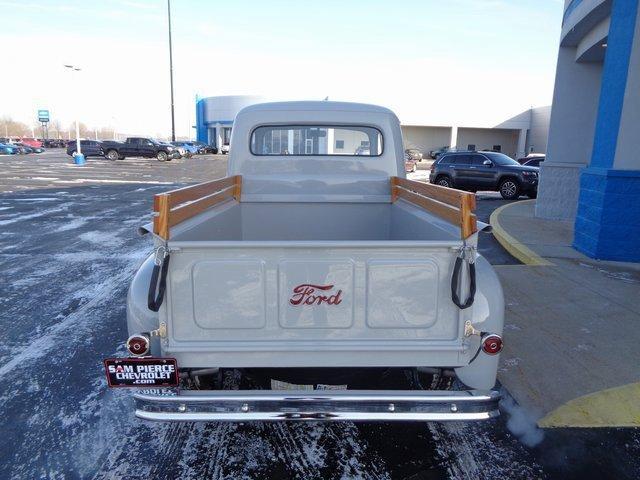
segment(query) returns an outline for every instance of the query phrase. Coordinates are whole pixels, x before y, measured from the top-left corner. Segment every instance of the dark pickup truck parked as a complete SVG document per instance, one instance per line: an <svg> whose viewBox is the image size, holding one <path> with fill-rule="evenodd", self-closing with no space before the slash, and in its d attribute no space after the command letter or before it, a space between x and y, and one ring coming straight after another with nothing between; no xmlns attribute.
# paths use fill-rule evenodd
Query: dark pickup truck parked
<svg viewBox="0 0 640 480"><path fill-rule="evenodd" d="M538 176L539 168L520 165L517 161L501 153L483 151L451 152L443 154L431 166L430 182L441 186L473 191L499 191L504 199L513 200L523 194L533 198L537 197Z"/></svg>
<svg viewBox="0 0 640 480"><path fill-rule="evenodd" d="M113 161L120 159L121 160L127 157L138 157L157 158L158 161L165 161L181 157L176 147L170 144L161 142L151 138L129 137L124 142L108 141L104 141L102 146L105 153L105 157Z"/></svg>

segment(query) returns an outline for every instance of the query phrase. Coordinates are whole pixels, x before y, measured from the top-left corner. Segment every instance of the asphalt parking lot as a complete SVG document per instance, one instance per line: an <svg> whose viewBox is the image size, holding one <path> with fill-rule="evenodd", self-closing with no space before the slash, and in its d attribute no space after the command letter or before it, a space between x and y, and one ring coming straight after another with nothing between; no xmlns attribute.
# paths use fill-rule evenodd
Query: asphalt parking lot
<svg viewBox="0 0 640 480"><path fill-rule="evenodd" d="M81 168L60 152L48 152L40 156L0 157L0 324L3 332L0 342L0 436L0 478L385 478L420 479L461 478L632 478L640 449L640 436L614 430L582 431L563 429L540 432L507 395L501 418L481 423L319 423L173 424L147 423L134 419L128 392L107 390L101 363L102 358L124 355L126 291L130 280L141 261L150 253L150 241L136 235L136 227L149 219L153 194L183 184L224 176L227 158L209 155L163 163L147 159L131 159L115 162L92 158ZM482 235L481 250L493 264L516 262L487 234ZM491 211L504 202L492 194L480 194L478 216L486 221Z"/></svg>

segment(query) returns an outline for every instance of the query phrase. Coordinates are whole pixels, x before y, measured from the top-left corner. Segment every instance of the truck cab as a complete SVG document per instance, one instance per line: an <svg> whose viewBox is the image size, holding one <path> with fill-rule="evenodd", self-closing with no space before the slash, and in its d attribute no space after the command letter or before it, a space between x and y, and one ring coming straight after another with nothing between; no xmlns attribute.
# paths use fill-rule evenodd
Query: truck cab
<svg viewBox="0 0 640 480"><path fill-rule="evenodd" d="M479 420L497 416L499 395L494 389L501 342L504 306L500 284L490 264L476 252L478 233L485 227L474 217L475 195L406 179L400 122L392 111L375 105L326 102L284 102L254 105L241 110L234 121L227 177L155 195L153 222L141 229L152 234L155 250L134 277L128 296L127 319L130 336L126 345L131 359L109 359L107 374L114 386L181 387L175 391L140 391L135 394L137 417L149 420L189 421L302 420ZM117 376L117 368L140 366L141 361L150 372L173 368L168 384L163 372L156 377Z"/></svg>

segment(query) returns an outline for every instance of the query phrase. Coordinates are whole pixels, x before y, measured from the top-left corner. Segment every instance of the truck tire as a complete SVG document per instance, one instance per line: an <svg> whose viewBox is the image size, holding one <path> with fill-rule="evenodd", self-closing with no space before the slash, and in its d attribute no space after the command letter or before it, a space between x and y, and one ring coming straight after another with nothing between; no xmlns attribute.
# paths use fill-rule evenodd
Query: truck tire
<svg viewBox="0 0 640 480"><path fill-rule="evenodd" d="M156 155L157 160L161 162L164 162L168 160L168 156L166 152L162 151L158 151Z"/></svg>
<svg viewBox="0 0 640 480"><path fill-rule="evenodd" d="M508 200L513 200L517 199L520 195L520 187L519 182L515 179L510 177L502 180L499 186L499 191L503 199Z"/></svg>
<svg viewBox="0 0 640 480"><path fill-rule="evenodd" d="M109 150L108 150L105 156L106 156L106 158L112 161L119 159L119 155L117 151L113 149Z"/></svg>
<svg viewBox="0 0 640 480"><path fill-rule="evenodd" d="M453 184L450 178L451 177L449 177L445 175L441 175L436 178L435 183L437 185L450 188L453 188Z"/></svg>

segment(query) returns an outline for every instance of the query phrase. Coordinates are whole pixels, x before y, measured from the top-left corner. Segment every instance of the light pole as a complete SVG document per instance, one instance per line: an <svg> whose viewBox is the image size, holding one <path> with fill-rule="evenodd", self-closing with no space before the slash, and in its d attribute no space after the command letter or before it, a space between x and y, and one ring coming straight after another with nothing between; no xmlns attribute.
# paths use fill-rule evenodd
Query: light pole
<svg viewBox="0 0 640 480"><path fill-rule="evenodd" d="M171 7L170 0L167 0L168 18L169 51L170 78L171 111L171 137L172 141L176 141L175 132L174 104L173 72L172 55L172 47L171 24Z"/></svg>
<svg viewBox="0 0 640 480"><path fill-rule="evenodd" d="M85 162L84 156L82 155L81 148L80 136L78 116L78 107L76 104L76 118L75 122L76 138L76 155L74 158L76 165L83 165ZM77 89L76 73L73 73L81 71L81 68L73 65L63 65L71 71L74 85Z"/></svg>

